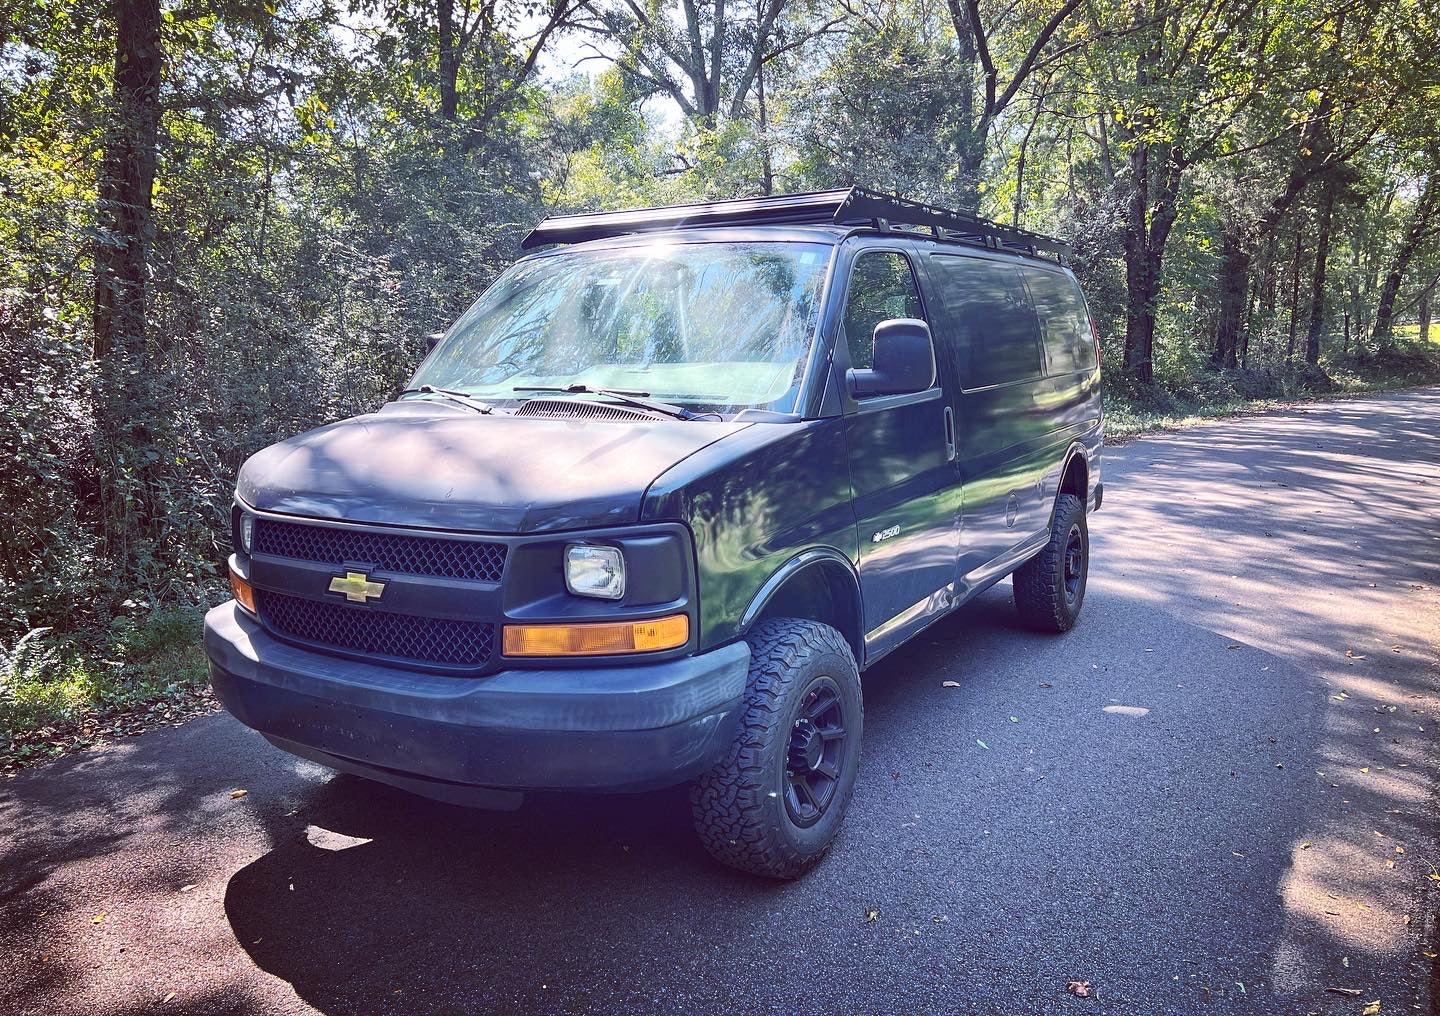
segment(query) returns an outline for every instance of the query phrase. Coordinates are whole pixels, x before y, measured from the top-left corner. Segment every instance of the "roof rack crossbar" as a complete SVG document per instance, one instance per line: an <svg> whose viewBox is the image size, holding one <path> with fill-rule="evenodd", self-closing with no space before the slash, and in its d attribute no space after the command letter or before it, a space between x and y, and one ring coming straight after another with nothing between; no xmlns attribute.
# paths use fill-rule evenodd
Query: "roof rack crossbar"
<svg viewBox="0 0 1440 1016"><path fill-rule="evenodd" d="M1069 242L975 216L856 187L845 189L620 211L546 217L521 243L523 249L554 243L568 244L640 232L729 225L836 225L890 230L898 227L923 230L940 240L973 244L994 250L1007 250L1037 256L1049 254L1063 261L1073 253Z"/></svg>

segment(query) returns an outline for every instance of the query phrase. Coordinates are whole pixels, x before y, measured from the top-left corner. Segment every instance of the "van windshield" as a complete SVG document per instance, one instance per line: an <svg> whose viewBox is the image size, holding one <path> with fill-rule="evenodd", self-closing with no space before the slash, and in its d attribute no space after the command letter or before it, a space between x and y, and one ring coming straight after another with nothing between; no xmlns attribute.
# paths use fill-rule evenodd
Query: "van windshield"
<svg viewBox="0 0 1440 1016"><path fill-rule="evenodd" d="M419 369L408 387L434 386L489 400L530 398L514 389L526 386L580 386L644 392L656 399L723 410L760 406L784 412L793 410L800 376L816 327L823 284L832 248L825 244L774 242L658 243L597 251L573 251L519 263L507 271L458 320Z"/></svg>

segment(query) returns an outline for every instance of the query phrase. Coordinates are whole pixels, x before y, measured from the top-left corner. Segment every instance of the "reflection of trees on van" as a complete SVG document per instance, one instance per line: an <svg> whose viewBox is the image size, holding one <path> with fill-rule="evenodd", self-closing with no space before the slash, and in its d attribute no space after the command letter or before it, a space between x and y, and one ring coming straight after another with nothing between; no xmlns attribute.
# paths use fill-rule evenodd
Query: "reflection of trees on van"
<svg viewBox="0 0 1440 1016"><path fill-rule="evenodd" d="M646 245L608 251L566 252L517 265L468 311L414 381L504 398L515 385L579 380L596 386L641 387L657 395L715 405L772 404L792 391L817 324L818 298L830 254L829 248L812 244L771 242Z"/></svg>

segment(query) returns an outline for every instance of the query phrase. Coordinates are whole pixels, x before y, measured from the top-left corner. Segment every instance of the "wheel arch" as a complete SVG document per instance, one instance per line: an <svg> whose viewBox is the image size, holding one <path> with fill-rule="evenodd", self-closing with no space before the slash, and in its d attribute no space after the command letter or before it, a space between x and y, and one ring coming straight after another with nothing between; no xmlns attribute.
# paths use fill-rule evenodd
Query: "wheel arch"
<svg viewBox="0 0 1440 1016"><path fill-rule="evenodd" d="M1049 518L1053 524L1055 507L1060 496L1072 493L1088 506L1088 497L1090 473L1090 465L1087 450L1083 444L1077 441L1070 445L1060 467L1054 496L1052 500Z"/></svg>
<svg viewBox="0 0 1440 1016"><path fill-rule="evenodd" d="M821 622L836 629L850 646L858 663L863 663L864 653L860 584L853 564L838 550L828 547L817 547L806 550L789 559L772 573L756 594L742 616L740 626L741 635L747 633L762 620L775 617L794 617Z"/></svg>

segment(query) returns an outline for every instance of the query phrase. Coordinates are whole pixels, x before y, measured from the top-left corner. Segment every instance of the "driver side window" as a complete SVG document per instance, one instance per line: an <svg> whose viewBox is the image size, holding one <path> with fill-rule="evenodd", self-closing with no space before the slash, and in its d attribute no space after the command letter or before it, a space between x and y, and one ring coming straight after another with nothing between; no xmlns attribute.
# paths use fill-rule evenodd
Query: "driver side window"
<svg viewBox="0 0 1440 1016"><path fill-rule="evenodd" d="M844 320L844 329L853 368L866 369L873 367L873 333L876 326L883 321L896 318L914 318L924 320L918 289L908 259L900 253L891 251L867 251L856 259L851 273Z"/></svg>

